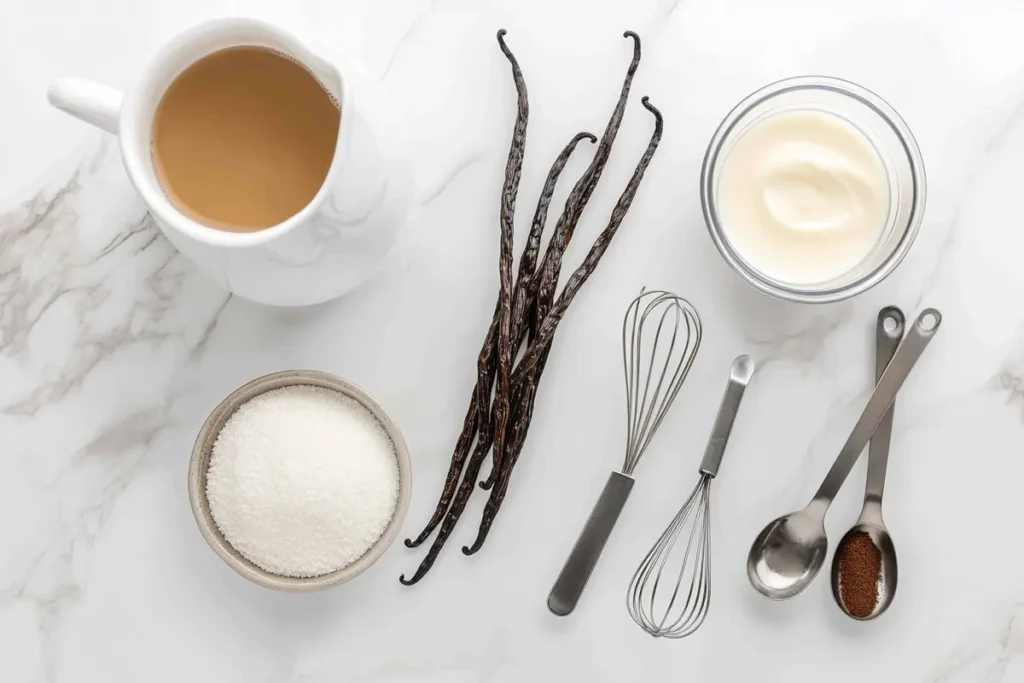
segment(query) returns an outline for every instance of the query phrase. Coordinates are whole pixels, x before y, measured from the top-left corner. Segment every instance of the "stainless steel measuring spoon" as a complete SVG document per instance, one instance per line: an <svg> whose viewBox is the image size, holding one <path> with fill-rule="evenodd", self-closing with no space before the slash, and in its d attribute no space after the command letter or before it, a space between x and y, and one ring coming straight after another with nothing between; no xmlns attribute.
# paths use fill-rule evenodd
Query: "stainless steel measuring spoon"
<svg viewBox="0 0 1024 683"><path fill-rule="evenodd" d="M895 547L882 518L882 502L891 437L894 408L894 403L883 417L870 441L867 473L863 506L856 524L849 529L837 545L832 564L831 577L832 592L837 604L846 615L858 620L871 620L883 614L892 602L897 584L897 563ZM840 578L841 560L848 543L857 536L867 536L880 554L880 571L877 600L874 609L866 617L852 614L842 598ZM879 311L876 334L876 382L880 378L896 350L905 331L905 316L897 306L888 306Z"/></svg>
<svg viewBox="0 0 1024 683"><path fill-rule="evenodd" d="M768 598L779 600L790 598L801 592L817 575L824 563L828 544L823 522L829 506L864 448L893 402L898 391L941 323L941 313L929 307L921 313L899 346L878 382L862 414L811 502L803 509L778 518L769 523L754 540L747 559L747 575L753 587Z"/></svg>

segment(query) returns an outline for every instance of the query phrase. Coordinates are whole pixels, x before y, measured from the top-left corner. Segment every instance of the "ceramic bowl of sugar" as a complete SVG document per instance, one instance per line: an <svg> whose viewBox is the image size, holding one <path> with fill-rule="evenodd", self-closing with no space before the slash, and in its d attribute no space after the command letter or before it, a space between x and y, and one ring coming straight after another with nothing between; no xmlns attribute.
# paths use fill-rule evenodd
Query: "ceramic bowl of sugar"
<svg viewBox="0 0 1024 683"><path fill-rule="evenodd" d="M305 370L280 372L257 378L234 391L213 410L201 429L194 446L189 467L189 497L201 533L214 551L237 573L259 585L287 592L317 591L348 581L369 568L395 540L406 514L411 491L411 469L406 445L399 429L381 406L361 388L329 373Z"/></svg>

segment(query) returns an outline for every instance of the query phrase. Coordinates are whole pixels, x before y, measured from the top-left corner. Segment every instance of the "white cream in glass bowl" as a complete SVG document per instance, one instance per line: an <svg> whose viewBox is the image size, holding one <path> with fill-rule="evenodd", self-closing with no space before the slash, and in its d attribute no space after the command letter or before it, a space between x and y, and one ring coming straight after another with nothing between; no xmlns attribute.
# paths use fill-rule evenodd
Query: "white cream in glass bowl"
<svg viewBox="0 0 1024 683"><path fill-rule="evenodd" d="M701 178L702 204L709 231L724 260L749 284L779 298L801 302L829 302L848 298L877 284L896 268L914 241L922 219L926 189L923 159L908 127L894 110L876 95L852 83L826 77L801 77L773 83L747 97L730 112L713 137L704 160Z"/></svg>

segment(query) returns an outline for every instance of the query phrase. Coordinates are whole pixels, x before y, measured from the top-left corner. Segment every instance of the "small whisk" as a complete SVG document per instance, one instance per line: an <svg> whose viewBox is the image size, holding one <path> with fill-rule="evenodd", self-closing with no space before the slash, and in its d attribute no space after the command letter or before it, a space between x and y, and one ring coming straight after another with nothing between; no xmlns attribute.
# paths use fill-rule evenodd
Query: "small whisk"
<svg viewBox="0 0 1024 683"><path fill-rule="evenodd" d="M748 355L741 355L733 361L727 387L699 470L701 478L681 508L635 572L628 589L627 608L631 617L642 629L654 637L683 638L695 632L706 618L710 603L710 485L719 468L741 399L754 370L754 364Z"/></svg>
<svg viewBox="0 0 1024 683"><path fill-rule="evenodd" d="M701 321L696 309L685 299L664 291L643 291L627 308L623 323L622 337L627 409L627 442L622 472L612 472L597 502L548 597L548 608L557 615L564 616L572 612L578 601L624 506L634 482L632 475L676 396L694 361L702 336Z"/></svg>

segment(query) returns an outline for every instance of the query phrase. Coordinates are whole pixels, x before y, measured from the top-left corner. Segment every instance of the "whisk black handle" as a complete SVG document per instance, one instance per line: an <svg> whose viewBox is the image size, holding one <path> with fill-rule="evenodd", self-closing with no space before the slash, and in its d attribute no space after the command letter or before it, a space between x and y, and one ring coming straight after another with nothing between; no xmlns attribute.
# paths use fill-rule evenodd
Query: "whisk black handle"
<svg viewBox="0 0 1024 683"><path fill-rule="evenodd" d="M574 610L632 489L634 482L633 477L617 472L612 472L580 535L548 596L547 604L550 611L559 616L566 616Z"/></svg>

